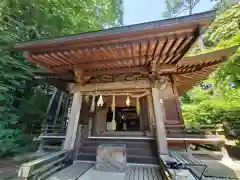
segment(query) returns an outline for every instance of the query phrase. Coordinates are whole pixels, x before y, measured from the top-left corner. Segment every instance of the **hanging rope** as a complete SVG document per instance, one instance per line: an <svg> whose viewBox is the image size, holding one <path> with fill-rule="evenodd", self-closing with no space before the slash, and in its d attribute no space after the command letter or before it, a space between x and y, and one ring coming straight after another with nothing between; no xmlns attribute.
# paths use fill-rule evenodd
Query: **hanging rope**
<svg viewBox="0 0 240 180"><path fill-rule="evenodd" d="M112 107L111 107L113 115L112 118L112 129L113 131L116 130L116 126L115 117L115 95L113 95L112 103Z"/></svg>
<svg viewBox="0 0 240 180"><path fill-rule="evenodd" d="M90 112L94 112L95 110L95 95L93 95L92 101L91 105Z"/></svg>
<svg viewBox="0 0 240 180"><path fill-rule="evenodd" d="M129 106L130 106L130 100L128 95L127 94L126 105Z"/></svg>
<svg viewBox="0 0 240 180"><path fill-rule="evenodd" d="M102 95L101 94L97 102L98 107L99 106L103 106L103 104L104 104Z"/></svg>
<svg viewBox="0 0 240 180"><path fill-rule="evenodd" d="M139 98L137 98L136 105L136 111L139 116L140 113L140 107Z"/></svg>
<svg viewBox="0 0 240 180"><path fill-rule="evenodd" d="M116 112L115 111L115 95L113 95L113 97L111 107L112 112ZM114 114L115 114L116 113L114 113ZM114 118L115 118L115 117L114 116Z"/></svg>
<svg viewBox="0 0 240 180"><path fill-rule="evenodd" d="M86 103L90 102L89 101L89 95L86 95L84 100L85 100Z"/></svg>
<svg viewBox="0 0 240 180"><path fill-rule="evenodd" d="M93 92L82 92L82 94L87 95L93 96L94 95L99 96L97 95L108 96L113 96L111 95L120 96L128 96L134 98L138 98L136 97L140 98L146 96L150 94L149 91L146 91L141 94L136 94L127 92L127 93L116 92L108 93L101 92L97 91L99 92L96 91L95 93Z"/></svg>

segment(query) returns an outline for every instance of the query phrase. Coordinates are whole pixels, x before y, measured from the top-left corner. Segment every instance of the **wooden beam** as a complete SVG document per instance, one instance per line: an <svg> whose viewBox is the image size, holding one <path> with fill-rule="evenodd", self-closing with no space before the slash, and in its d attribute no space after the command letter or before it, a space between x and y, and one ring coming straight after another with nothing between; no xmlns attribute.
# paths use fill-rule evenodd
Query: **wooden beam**
<svg viewBox="0 0 240 180"><path fill-rule="evenodd" d="M146 88L144 89L126 89L110 90L100 90L102 91L97 93L93 92L89 92L89 91L82 92L82 95L88 95L92 93L99 95L101 94L105 95L103 94L115 94L116 96L129 93L130 94L143 94L145 92L149 92L149 87L148 89Z"/></svg>
<svg viewBox="0 0 240 180"><path fill-rule="evenodd" d="M207 68L218 65L219 64L224 61L222 60L219 61L215 60L217 61L212 61L207 63L199 64L201 65L197 64L183 65L178 68L177 73L180 74L186 74L194 72L204 71L204 68Z"/></svg>
<svg viewBox="0 0 240 180"><path fill-rule="evenodd" d="M35 64L37 64L41 66L50 69L48 70L52 70L51 66L45 63L46 62L41 62L43 61L31 55L27 52L25 51L23 55L23 56L31 62Z"/></svg>
<svg viewBox="0 0 240 180"><path fill-rule="evenodd" d="M218 61L222 62L226 60L225 56L226 57L229 57L231 55L237 50L238 46L233 46L228 48L219 50L198 55L194 56L187 56L183 58L182 59L178 64L180 66L188 64L195 64L206 63L216 60L214 61Z"/></svg>
<svg viewBox="0 0 240 180"><path fill-rule="evenodd" d="M198 37L199 35L199 26L197 26L192 34L193 36L188 37L185 42L181 44L182 45L178 48L177 52L179 52L181 54L177 60L176 58L173 62L172 60L172 63L178 63L183 57L191 47Z"/></svg>
<svg viewBox="0 0 240 180"><path fill-rule="evenodd" d="M61 151L46 155L45 156L29 162L22 164L19 170L18 175L19 178L15 178L18 179L32 180L37 179L46 179L47 175L51 174L60 169L64 166L64 162L67 152L65 151Z"/></svg>
<svg viewBox="0 0 240 180"><path fill-rule="evenodd" d="M155 68L157 72L158 71L168 71L166 72L171 71L176 71L177 70L177 66L174 64L158 64L158 66L157 64Z"/></svg>
<svg viewBox="0 0 240 180"><path fill-rule="evenodd" d="M126 81L114 82L90 84L80 85L81 84L76 84L75 87L73 87L72 91L75 92L81 91L82 92L95 92L96 90L99 91L111 90L130 89L146 89L151 88L151 84L149 80L137 80L133 81Z"/></svg>
<svg viewBox="0 0 240 180"><path fill-rule="evenodd" d="M82 74L85 76L96 76L100 75L115 74L131 73L147 73L149 72L147 68L143 67L134 67L130 68L123 68L111 69L105 70L91 71L87 71Z"/></svg>
<svg viewBox="0 0 240 180"><path fill-rule="evenodd" d="M116 59L112 58L106 59L92 60L87 62L83 61L82 62L78 62L75 64L74 65L70 64L66 64L58 66L52 66L53 69L57 69L63 67L61 66L68 67L70 69L74 67L75 68L84 70L87 69L91 69L92 67L93 66L100 63L106 64L109 63L113 63L115 64L120 63L125 61L129 61L133 60L134 62L137 61L137 66L139 66L141 61L140 62L140 58L144 58L147 59L148 62L150 62L155 59L156 60L160 58L161 56L165 56L167 57L171 56L176 57L174 56L179 56L179 54L173 53L172 53L161 55L161 53L159 54L155 54L154 56L150 55L142 55L125 57L117 58Z"/></svg>
<svg viewBox="0 0 240 180"><path fill-rule="evenodd" d="M154 61L156 65L158 63L161 62L161 59L163 55L163 53L165 48L168 43L169 39L167 38L165 38L163 43L161 44L160 42L159 53L159 57L155 58L154 56Z"/></svg>

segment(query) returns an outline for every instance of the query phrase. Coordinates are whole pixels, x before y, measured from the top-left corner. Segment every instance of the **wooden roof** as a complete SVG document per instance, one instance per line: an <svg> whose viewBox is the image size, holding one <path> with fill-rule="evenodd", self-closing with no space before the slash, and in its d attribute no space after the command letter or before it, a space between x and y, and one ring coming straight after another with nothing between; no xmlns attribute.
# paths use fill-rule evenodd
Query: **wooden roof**
<svg viewBox="0 0 240 180"><path fill-rule="evenodd" d="M82 84L91 83L142 79L157 75L173 75L179 88L185 89L184 84L191 80L193 82L190 78L196 78L195 76L187 79L180 74L193 74L193 72L202 70L202 68L206 68L214 66L222 60L222 58L212 59L209 57L198 56L194 63L191 58L182 58L193 44L198 37L200 30L207 28L215 16L215 12L207 12L188 16L169 19L134 25L115 28L94 32L85 33L62 37L47 39L31 42L25 42L17 45L16 49L24 52L25 57L30 61L48 69L51 72L59 75L70 74L74 75L74 80ZM180 93L186 90L179 89ZM206 58L208 62L205 62Z"/></svg>
<svg viewBox="0 0 240 180"><path fill-rule="evenodd" d="M188 91L191 87L195 85L208 76L215 70L216 70L220 63L222 63L226 61L229 56L230 56L237 50L238 46L234 46L234 47L227 48L211 52L194 56L186 57L183 58L177 65L177 73L172 75L173 78L180 94L182 94Z"/></svg>

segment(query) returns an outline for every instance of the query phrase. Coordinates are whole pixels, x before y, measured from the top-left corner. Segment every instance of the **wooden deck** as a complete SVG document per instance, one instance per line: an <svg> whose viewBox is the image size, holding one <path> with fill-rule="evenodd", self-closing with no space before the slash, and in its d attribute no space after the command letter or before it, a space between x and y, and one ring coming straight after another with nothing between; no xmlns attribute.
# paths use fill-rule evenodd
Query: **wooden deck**
<svg viewBox="0 0 240 180"><path fill-rule="evenodd" d="M159 168L158 166L140 165L128 165L126 170L125 173L120 172L116 172L108 171L110 172L104 171L99 171L94 168L96 167L93 167L90 169L80 177L79 176L78 180L106 180L110 179L119 180L163 180L163 179L160 174Z"/></svg>
<svg viewBox="0 0 240 180"><path fill-rule="evenodd" d="M74 180L81 176L83 174L88 170L94 165L93 163L81 162L75 162L74 164L64 169L63 170L56 173L47 179L48 180Z"/></svg>
<svg viewBox="0 0 240 180"><path fill-rule="evenodd" d="M162 178L159 171L159 167L155 166L137 165L131 165L127 167L126 174L124 180L162 180Z"/></svg>

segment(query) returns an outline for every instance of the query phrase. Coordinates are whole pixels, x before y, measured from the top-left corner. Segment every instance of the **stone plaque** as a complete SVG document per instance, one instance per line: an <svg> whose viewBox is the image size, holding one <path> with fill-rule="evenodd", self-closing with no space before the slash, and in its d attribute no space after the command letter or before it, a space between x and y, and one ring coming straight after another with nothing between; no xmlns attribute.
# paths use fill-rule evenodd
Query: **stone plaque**
<svg viewBox="0 0 240 180"><path fill-rule="evenodd" d="M97 158L96 169L98 170L114 172L124 172L127 164L126 159L126 145L107 144L102 144L97 147Z"/></svg>

